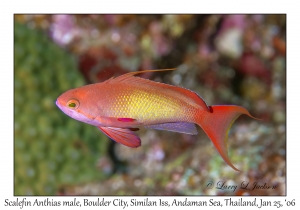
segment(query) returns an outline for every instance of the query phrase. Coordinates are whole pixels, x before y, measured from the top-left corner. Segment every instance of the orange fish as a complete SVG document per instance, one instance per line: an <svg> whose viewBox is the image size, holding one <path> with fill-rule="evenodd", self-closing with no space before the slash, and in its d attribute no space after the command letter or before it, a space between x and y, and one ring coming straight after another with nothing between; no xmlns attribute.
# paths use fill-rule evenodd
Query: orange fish
<svg viewBox="0 0 300 210"><path fill-rule="evenodd" d="M115 78L112 78L101 83L92 84L69 90L57 98L56 105L66 114L75 119L92 125L97 127L110 138L117 142L127 146L135 148L141 146L141 140L134 132L141 126L152 129L165 130L193 135L197 134L196 124L202 128L211 140L220 154L224 161L234 169L238 171L231 162L228 156L226 143L228 132L232 124L240 114L245 114L255 119L246 109L240 106L230 105L220 105L208 106L201 97L194 92L183 88L156 82L133 76L140 73L169 70L175 69L163 69L161 70L148 70L128 73Z"/></svg>

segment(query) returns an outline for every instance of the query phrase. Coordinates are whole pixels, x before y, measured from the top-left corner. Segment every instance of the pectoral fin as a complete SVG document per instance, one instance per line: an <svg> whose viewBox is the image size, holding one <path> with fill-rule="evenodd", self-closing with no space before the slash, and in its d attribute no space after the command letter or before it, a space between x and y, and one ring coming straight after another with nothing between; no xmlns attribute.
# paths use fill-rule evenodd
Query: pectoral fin
<svg viewBox="0 0 300 210"><path fill-rule="evenodd" d="M175 132L188 134L193 135L197 135L197 130L195 126L195 124L186 122L178 122L174 123L167 123L152 125L146 126L144 127L154 129L161 130L165 130Z"/></svg>
<svg viewBox="0 0 300 210"><path fill-rule="evenodd" d="M113 117L97 116L94 120L98 122L101 126L115 127L124 128L135 127L143 125L135 119L131 118L119 118Z"/></svg>
<svg viewBox="0 0 300 210"><path fill-rule="evenodd" d="M110 138L115 141L129 147L135 148L140 146L141 145L141 141L139 137L135 135L135 133L131 130L127 128L106 127L105 127L97 127Z"/></svg>
<svg viewBox="0 0 300 210"><path fill-rule="evenodd" d="M135 119L131 118L117 118L118 121L125 122L132 122L137 121Z"/></svg>

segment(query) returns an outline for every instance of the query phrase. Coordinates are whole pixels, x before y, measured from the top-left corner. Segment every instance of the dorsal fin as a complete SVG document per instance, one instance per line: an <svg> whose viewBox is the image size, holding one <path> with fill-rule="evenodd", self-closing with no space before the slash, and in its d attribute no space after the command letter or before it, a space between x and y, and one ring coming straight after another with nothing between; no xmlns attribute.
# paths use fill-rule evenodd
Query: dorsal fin
<svg viewBox="0 0 300 210"><path fill-rule="evenodd" d="M142 86L147 86L152 89L156 88L158 92L159 91L172 91L172 96L176 96L185 99L185 101L190 103L194 105L195 106L200 106L205 110L209 111L208 107L202 98L196 93L192 91L185 88L180 87L162 83L153 81L139 77L134 77L134 75L142 73L151 72L157 72L162 71L175 70L175 68L171 69L148 70L127 73L116 78L112 78L106 81L104 81L108 84L129 84L133 85L134 84L139 86L139 88L144 87Z"/></svg>

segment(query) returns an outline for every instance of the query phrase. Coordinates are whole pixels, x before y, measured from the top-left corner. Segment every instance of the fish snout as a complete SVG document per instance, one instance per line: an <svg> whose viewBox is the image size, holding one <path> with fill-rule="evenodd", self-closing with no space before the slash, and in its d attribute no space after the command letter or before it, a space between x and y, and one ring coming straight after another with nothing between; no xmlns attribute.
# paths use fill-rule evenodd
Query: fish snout
<svg viewBox="0 0 300 210"><path fill-rule="evenodd" d="M62 110L63 110L62 107L62 106L58 99L57 99L55 103L58 108Z"/></svg>

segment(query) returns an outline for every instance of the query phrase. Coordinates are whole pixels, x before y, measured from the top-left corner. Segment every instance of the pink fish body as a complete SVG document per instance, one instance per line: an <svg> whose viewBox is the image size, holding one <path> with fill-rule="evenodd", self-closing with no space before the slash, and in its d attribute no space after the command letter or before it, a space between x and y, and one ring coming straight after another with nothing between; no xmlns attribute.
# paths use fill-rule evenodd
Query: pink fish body
<svg viewBox="0 0 300 210"><path fill-rule="evenodd" d="M154 129L197 135L196 123L200 126L210 138L223 159L228 164L234 169L237 170L230 161L227 152L227 147L226 142L229 129L236 118L241 114L245 114L253 118L245 108L239 106L227 105L207 106L203 99L193 92L183 88L156 82L133 76L136 74L152 71L164 71L162 70L148 70L144 71L128 73L115 78L110 79L102 83L93 84L69 90L59 96L56 102L57 106L66 114L75 119L92 125L97 127L109 137L117 142L130 147L139 147L141 144L141 140L134 132L141 126Z"/></svg>

